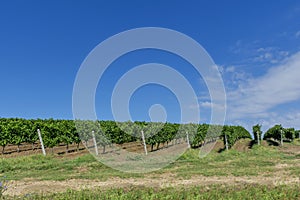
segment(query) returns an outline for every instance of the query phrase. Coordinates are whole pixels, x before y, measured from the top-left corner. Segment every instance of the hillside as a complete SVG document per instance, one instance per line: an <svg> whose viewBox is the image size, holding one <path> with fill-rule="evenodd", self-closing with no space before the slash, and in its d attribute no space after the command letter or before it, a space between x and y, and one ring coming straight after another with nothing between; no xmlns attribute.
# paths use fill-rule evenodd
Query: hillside
<svg viewBox="0 0 300 200"><path fill-rule="evenodd" d="M72 199L72 194L80 195L84 196L90 194L96 196L104 193L108 195L113 195L119 190L128 191L132 195L141 195L152 194L153 191L158 194L165 195L166 191L165 189L177 191L174 195L201 195L198 191L204 191L213 196L223 195L228 198L235 197L238 193L246 194L250 191L255 191L261 195L266 195L265 198L287 195L285 199L295 199L300 198L298 187L300 183L299 175L300 173L300 145L285 143L284 147L270 146L265 142L260 146L255 145L249 148L250 140L244 139L237 142L231 150L218 152L218 149L224 148L221 142L217 142L215 149L206 157L200 160L198 157L199 149L193 149L189 150L176 161L165 168L157 171L145 174L133 174L125 173L111 169L98 162L89 154L83 154L79 152L69 153L69 156L61 155L44 156L38 155L24 156L13 158L0 158L0 168L1 176L6 176L8 180L8 190L3 194L17 197L30 195L30 199L39 198L42 192L46 199L57 198L61 198ZM74 192L65 192L70 189ZM267 193L265 187L269 188ZM290 193L285 194L286 190ZM80 190L83 188L88 190ZM228 188L225 190L221 188ZM191 191L187 193L184 191Z"/></svg>

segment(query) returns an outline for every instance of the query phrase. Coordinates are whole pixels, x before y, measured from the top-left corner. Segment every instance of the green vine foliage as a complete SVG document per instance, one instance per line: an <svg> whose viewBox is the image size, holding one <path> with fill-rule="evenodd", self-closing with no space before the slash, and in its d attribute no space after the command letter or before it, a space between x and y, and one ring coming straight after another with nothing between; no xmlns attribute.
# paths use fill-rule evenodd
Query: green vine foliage
<svg viewBox="0 0 300 200"><path fill-rule="evenodd" d="M0 143L3 153L6 146L9 144L19 145L23 143L35 144L38 140L37 129L41 130L42 135L45 147L52 148L58 145L63 144L67 145L67 150L69 144L78 144L82 141L85 144L92 139L92 133L94 133L98 145L105 147L112 144L120 144L132 142L142 142L141 130L144 134L146 144L150 145L152 150L162 145L167 148L170 144L175 145L179 143L187 142L187 137L192 148L197 148L207 142L216 140L224 137L226 133L229 147L232 147L237 140L243 138L251 138L250 134L247 130L240 126L226 126L202 124L185 124L153 122L130 122L101 121L83 120L74 120L40 119L36 119L0 118ZM295 137L294 130L289 130L285 136Z"/></svg>
<svg viewBox="0 0 300 200"><path fill-rule="evenodd" d="M293 128L283 128L282 125L276 125L274 126L265 132L264 139L271 139L271 138L279 141L280 139L281 141L281 133L283 138L283 139L293 141L296 137L297 139L298 132Z"/></svg>
<svg viewBox="0 0 300 200"><path fill-rule="evenodd" d="M255 126L254 125L252 129L253 131L254 140L257 141L259 140L257 139L261 140L262 133L261 129L261 125L257 124Z"/></svg>
<svg viewBox="0 0 300 200"><path fill-rule="evenodd" d="M222 132L222 136L224 143L224 145L226 145L225 138L225 134L227 139L228 145L228 147L231 148L235 143L237 141L240 139L246 138L250 138L251 140L251 136L249 132L244 128L240 126L224 126Z"/></svg>

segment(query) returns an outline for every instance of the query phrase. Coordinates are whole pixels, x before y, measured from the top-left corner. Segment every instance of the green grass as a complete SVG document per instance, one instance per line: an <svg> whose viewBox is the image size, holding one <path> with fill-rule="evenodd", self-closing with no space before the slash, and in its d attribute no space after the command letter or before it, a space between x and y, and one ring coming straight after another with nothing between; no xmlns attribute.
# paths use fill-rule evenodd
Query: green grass
<svg viewBox="0 0 300 200"><path fill-rule="evenodd" d="M200 150L190 149L179 158L168 166L160 170L146 174L140 174L126 173L115 170L108 167L95 160L93 156L88 154L75 158L69 158L61 156L48 156L36 155L13 158L0 158L0 177L6 176L8 180L20 180L24 179L43 180L93 179L104 181L111 177L130 178L136 178L151 177L156 178L165 173L174 174L179 180L192 178L194 176L260 176L260 177L284 175L288 177L298 178L300 173L298 164L300 160L299 154L291 154L280 151L281 147L267 147L254 145L252 149L246 152L241 152L234 150L224 151L220 153L212 152L206 157L201 159L198 156ZM69 190L63 193L44 194L32 194L22 197L13 197L20 199L300 199L299 185L282 185L278 186L254 185L241 184L239 185L220 185L198 186L189 186L185 188L181 186L169 188L135 187L128 186L124 188L83 190L79 191ZM287 167L283 168L278 167L278 163ZM7 199L14 198L6 196Z"/></svg>
<svg viewBox="0 0 300 200"><path fill-rule="evenodd" d="M200 150L189 150L178 159L163 169L150 173L150 175L162 174L168 172L187 179L195 175L212 176L250 176L269 175L276 174L278 170L275 166L280 163L286 163L291 165L285 172L294 175L299 175L299 167L292 165L299 161L299 155L287 154L282 153L277 148L258 146L254 146L250 151L244 152L239 152L235 150L224 151L223 153L211 152L207 157L200 159L198 156ZM36 155L23 157L11 158L0 158L0 176L4 175L11 180L17 180L36 177L40 180L56 180L79 179L94 179L105 180L110 177L118 177L122 178L135 177L143 177L145 174L133 174L121 172L108 167L95 160L95 158L89 154L72 159L61 157Z"/></svg>
<svg viewBox="0 0 300 200"><path fill-rule="evenodd" d="M274 166L279 163L289 162L289 160L293 160L297 157L293 155L286 155L282 153L275 149L267 147L259 146L254 146L252 150L247 152L239 152L235 150L231 150L220 153L211 153L206 157L202 159L198 159L198 151L192 150L186 153L179 159L163 170L163 172L167 172L166 171L175 173L179 176L188 178L194 175L213 176L227 176L231 175L236 176L257 176L265 173L269 173L276 172Z"/></svg>
<svg viewBox="0 0 300 200"><path fill-rule="evenodd" d="M292 143L294 145L296 145L300 146L300 138L296 138L298 139L294 139Z"/></svg>
<svg viewBox="0 0 300 200"><path fill-rule="evenodd" d="M292 186L286 186L284 185L276 187L271 187L259 185L228 186L222 185L212 185L208 187L200 186L196 186L188 188L168 188L160 189L141 187L132 187L115 189L103 190L98 189L94 190L83 190L79 191L69 190L63 193L50 194L46 195L36 194L29 195L22 197L12 197L10 198L37 200L41 199L62 200L74 199L74 200L97 199L125 200L146 199L156 200L165 199L229 199L241 199L245 200L258 199L290 199L295 200L300 198L299 187L294 185Z"/></svg>
<svg viewBox="0 0 300 200"><path fill-rule="evenodd" d="M124 173L110 168L95 160L94 156L87 154L74 159L64 158L62 157L60 158L52 156L48 156L36 155L23 157L13 158L0 158L0 174L4 175L10 180L18 180L26 178L38 177L37 180L55 180L78 179L94 179L105 180L109 177L118 177L122 178L131 177L141 177L141 174L134 174Z"/></svg>

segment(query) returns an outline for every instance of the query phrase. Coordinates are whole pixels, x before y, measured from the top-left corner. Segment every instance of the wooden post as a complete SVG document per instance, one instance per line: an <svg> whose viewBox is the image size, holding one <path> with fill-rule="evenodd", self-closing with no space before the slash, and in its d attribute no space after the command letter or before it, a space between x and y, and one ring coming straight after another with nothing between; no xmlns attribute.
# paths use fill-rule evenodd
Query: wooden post
<svg viewBox="0 0 300 200"><path fill-rule="evenodd" d="M38 135L40 142L42 150L43 155L46 156L46 152L44 146L41 134L40 129L37 129Z"/></svg>
<svg viewBox="0 0 300 200"><path fill-rule="evenodd" d="M96 155L98 156L99 155L98 148L95 136L94 131L92 131L93 143L94 143L95 151Z"/></svg>
<svg viewBox="0 0 300 200"><path fill-rule="evenodd" d="M259 130L258 132L257 130L257 137L258 145L260 145Z"/></svg>
<svg viewBox="0 0 300 200"><path fill-rule="evenodd" d="M283 130L282 129L280 130L281 136L281 146L283 146Z"/></svg>
<svg viewBox="0 0 300 200"><path fill-rule="evenodd" d="M186 132L186 136L188 147L188 148L192 148L191 147L189 139L189 135L187 131Z"/></svg>
<svg viewBox="0 0 300 200"><path fill-rule="evenodd" d="M226 150L228 150L228 145L227 136L225 132L225 140Z"/></svg>
<svg viewBox="0 0 300 200"><path fill-rule="evenodd" d="M145 138L143 130L141 131L143 143L145 154L146 156L148 154L147 150L146 141L145 143Z"/></svg>

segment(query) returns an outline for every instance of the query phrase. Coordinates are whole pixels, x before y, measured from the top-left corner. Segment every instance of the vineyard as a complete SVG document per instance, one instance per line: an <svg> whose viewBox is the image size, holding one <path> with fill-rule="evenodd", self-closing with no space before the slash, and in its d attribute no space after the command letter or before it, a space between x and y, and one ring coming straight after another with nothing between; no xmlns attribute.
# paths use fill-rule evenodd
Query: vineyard
<svg viewBox="0 0 300 200"><path fill-rule="evenodd" d="M224 141L229 148L240 138L251 138L250 134L247 130L240 126L224 126L201 124L183 124L147 122L125 122L103 121L87 121L59 120L49 119L43 120L39 119L33 120L14 118L6 119L1 117L0 122L0 146L2 146L1 154L9 153L12 150L6 151L6 148L12 145L16 146L15 152L22 152L22 147L27 146L27 150L31 149L32 151L40 148L37 131L39 129L41 133L45 147L53 150L54 147L65 146L66 148L65 152L69 152L69 147L76 145L78 150L82 141L86 146L94 134L97 142L97 146L103 147L103 153L105 153L105 147L113 144L120 145L128 143L138 144L142 142L142 136L141 132L143 132L146 144L150 151L158 150L161 146L165 147L182 142L188 142L193 149L201 146L206 142L214 141L220 138L227 138Z"/></svg>
<svg viewBox="0 0 300 200"><path fill-rule="evenodd" d="M225 126L202 124L183 124L169 123L147 122L121 122L107 121L67 120L41 119L31 120L15 118L0 118L0 145L2 147L1 153L4 154L13 151L19 152L23 150L35 150L41 148L39 143L37 131L39 129L41 133L45 147L53 150L54 147L60 147L65 146L65 152L68 153L70 146L76 146L76 150L82 149L81 143L88 145L88 141L95 137L97 146L103 148L102 153L106 153L106 146L130 144L134 145L143 143L143 137L149 151L153 151L163 147L180 143L187 142L191 148L197 148L208 142L215 141L218 139L222 139L227 149L232 147L236 141L242 138L251 138L250 133L244 128L240 126ZM275 125L264 134L264 139L272 139L280 144L284 141L291 141L300 136L300 131L293 128L284 128L280 125ZM253 128L254 141L260 141L256 138L262 138L261 126L256 124ZM11 149L12 144L16 149ZM6 151L6 147L9 147Z"/></svg>
<svg viewBox="0 0 300 200"><path fill-rule="evenodd" d="M135 191L127 199L138 199L139 197L151 195L159 199L168 194L169 188L174 191L175 199L182 198L176 194L183 194L186 189L191 190L197 184L194 195L201 197L203 194L218 195L210 197L221 198L225 192L229 199L237 194L235 190L243 185L246 188L240 188L241 196L248 195L249 190L257 191L255 199L263 197L274 198L287 193L281 189L289 190L287 199L299 199L299 158L300 148L299 131L292 128L284 128L280 125L273 126L263 136L260 125L253 126L252 138L250 133L244 128L240 126L225 126L202 124L185 124L141 122L87 121L59 120L49 119L43 120L39 119L33 120L20 119L16 118L6 119L0 119L1 142L0 175L11 181L8 185L8 190L3 193L19 198L30 199L72 199L76 196L82 196L86 199L94 198L119 198L120 193L115 191L121 188L125 190L121 192L130 195L130 191ZM143 142L145 142L149 152L154 151L158 153L176 148L176 145L189 145L191 149L187 151L179 158L163 169L143 175L122 172L106 166L87 153L86 147L95 148L92 138L96 140L96 145L101 149L100 154L110 156L111 145L115 145L127 150L142 153L144 149ZM208 156L202 159L198 158L199 147L218 140L215 150L211 152ZM48 156L30 154L41 154L41 147L37 129L40 131ZM196 192L203 187L210 188L204 193ZM217 183L220 188L211 190L211 185ZM270 146L269 141L276 143L280 147ZM230 191L223 191L222 188L231 188ZM265 188L271 188L267 194ZM89 190L81 190L84 186ZM40 192L47 196L41 196ZM190 192L185 194L191 196ZM151 192L153 188L156 192Z"/></svg>

